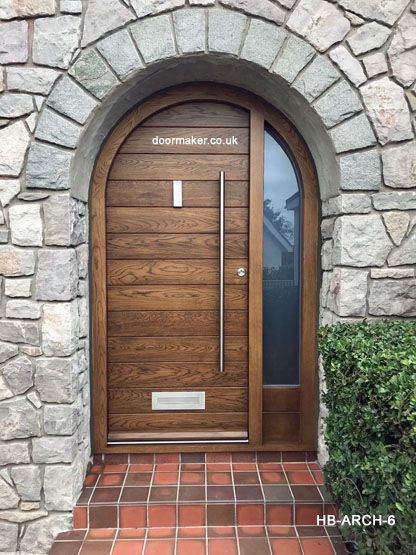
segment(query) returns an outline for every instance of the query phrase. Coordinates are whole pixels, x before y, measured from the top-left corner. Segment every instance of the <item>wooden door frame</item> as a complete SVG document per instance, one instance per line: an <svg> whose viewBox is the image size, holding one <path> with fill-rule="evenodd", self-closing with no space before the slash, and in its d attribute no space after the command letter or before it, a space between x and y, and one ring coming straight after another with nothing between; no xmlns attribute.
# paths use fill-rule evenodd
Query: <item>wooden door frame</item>
<svg viewBox="0 0 416 555"><path fill-rule="evenodd" d="M308 149L301 136L289 121L273 107L251 94L234 87L209 83L194 83L176 86L153 95L134 109L115 127L106 140L96 162L91 189L91 270L92 361L93 447L95 453L163 451L202 451L253 450L312 451L316 449L317 433L317 356L316 333L317 326L318 226L318 186L313 161ZM249 306L248 310L249 362L249 444L210 444L108 445L107 350L106 236L106 217L105 192L108 175L115 156L128 135L144 120L155 113L168 107L190 101L216 101L242 107L250 112L249 277ZM263 172L264 124L265 120L274 129L291 154L299 176L303 202L301 268L301 325L300 344L301 394L300 441L262 446L262 249L257 246L262 245L263 233Z"/></svg>

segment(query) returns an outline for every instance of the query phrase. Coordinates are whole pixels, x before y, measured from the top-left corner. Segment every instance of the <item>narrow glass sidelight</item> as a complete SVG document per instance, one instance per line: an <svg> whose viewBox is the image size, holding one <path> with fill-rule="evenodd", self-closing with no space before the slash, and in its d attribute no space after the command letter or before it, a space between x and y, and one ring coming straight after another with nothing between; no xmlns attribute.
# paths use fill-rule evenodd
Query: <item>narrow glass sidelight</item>
<svg viewBox="0 0 416 555"><path fill-rule="evenodd" d="M263 245L263 382L265 386L282 385L299 386L300 297L300 240L301 196L297 176L293 163L271 129L266 128L264 138L264 204L263 227L264 234Z"/></svg>

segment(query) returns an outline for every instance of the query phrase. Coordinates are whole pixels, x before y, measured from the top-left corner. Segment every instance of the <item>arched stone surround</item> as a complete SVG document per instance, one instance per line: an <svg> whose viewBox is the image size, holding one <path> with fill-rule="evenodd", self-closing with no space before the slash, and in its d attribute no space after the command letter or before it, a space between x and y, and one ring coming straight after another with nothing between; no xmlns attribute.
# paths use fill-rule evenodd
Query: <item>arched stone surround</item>
<svg viewBox="0 0 416 555"><path fill-rule="evenodd" d="M3 276L2 319L0 325L0 415L5 424L0 434L1 472L0 543L29 554L45 553L53 535L71 525L70 511L79 492L90 455L88 253L88 197L95 159L109 131L130 108L152 93L180 82L209 80L240 86L261 96L285 114L303 135L316 164L322 201L322 277L320 322L383 317L414 317L416 313L416 241L415 144L410 111L415 109L412 25L414 19L407 0L386 1L382 8L372 1L340 0L337 5L321 0L281 0L280 4L264 1L212 0L174 0L120 3L116 11L113 2L89 0L85 14L77 1L61 1L59 13L53 0L37 0L38 10L26 13L0 8L0 45L0 63L5 63L6 93L0 99L0 114L8 124L0 130L0 198L4 214L0 223L0 272ZM25 17L35 17L31 64L43 74L24 71ZM7 56L7 31L22 39ZM52 39L59 30L60 42Z"/></svg>

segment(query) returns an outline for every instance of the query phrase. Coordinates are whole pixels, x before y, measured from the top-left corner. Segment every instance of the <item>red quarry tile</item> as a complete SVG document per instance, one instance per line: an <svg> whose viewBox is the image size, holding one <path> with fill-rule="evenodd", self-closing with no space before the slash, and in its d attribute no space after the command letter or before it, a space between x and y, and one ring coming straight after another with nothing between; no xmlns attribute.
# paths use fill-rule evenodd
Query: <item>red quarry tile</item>
<svg viewBox="0 0 416 555"><path fill-rule="evenodd" d="M226 537L231 538L235 538L236 536L236 528L233 526L213 526L215 527L211 527L207 528L207 534L209 538L215 538L220 537L224 538Z"/></svg>
<svg viewBox="0 0 416 555"><path fill-rule="evenodd" d="M87 533L86 540L107 540L114 539L114 538L116 534L116 529L114 528L97 528L93 529L89 529Z"/></svg>
<svg viewBox="0 0 416 555"><path fill-rule="evenodd" d="M153 465L154 463L154 454L152 453L139 453L135 454L130 454L130 463L131 465L142 464L146 464Z"/></svg>
<svg viewBox="0 0 416 555"><path fill-rule="evenodd" d="M110 555L141 555L143 551L144 541L136 540L117 540L114 544L114 548Z"/></svg>
<svg viewBox="0 0 416 555"><path fill-rule="evenodd" d="M120 503L146 503L148 498L149 488L147 487L124 487L122 491L120 499Z"/></svg>
<svg viewBox="0 0 416 555"><path fill-rule="evenodd" d="M320 537L318 538L301 538L300 540L302 547L304 555L333 555L334 551L330 541L326 538Z"/></svg>
<svg viewBox="0 0 416 555"><path fill-rule="evenodd" d="M256 526L264 524L264 504L237 504L237 522L238 526Z"/></svg>
<svg viewBox="0 0 416 555"><path fill-rule="evenodd" d="M147 529L145 528L120 528L117 535L117 539L144 539L146 535Z"/></svg>
<svg viewBox="0 0 416 555"><path fill-rule="evenodd" d="M336 517L337 519L339 516L339 510L337 506L333 504L329 503L325 503L324 508L324 514L327 515L332 515Z"/></svg>
<svg viewBox="0 0 416 555"><path fill-rule="evenodd" d="M231 453L223 452L218 452L216 453L207 453L206 456L206 462L209 463L230 463L231 461Z"/></svg>
<svg viewBox="0 0 416 555"><path fill-rule="evenodd" d="M309 468L306 462L283 462L282 464L282 468L286 471L307 471L310 469Z"/></svg>
<svg viewBox="0 0 416 555"><path fill-rule="evenodd" d="M205 540L197 539L178 539L176 547L176 555L205 555L206 550L205 549Z"/></svg>
<svg viewBox="0 0 416 555"><path fill-rule="evenodd" d="M157 527L153 528L149 528L148 531L147 535L147 539L153 539L170 538L174 539L176 536L176 527Z"/></svg>
<svg viewBox="0 0 416 555"><path fill-rule="evenodd" d="M153 484L156 485L176 485L178 482L178 473L176 472L155 472L153 478Z"/></svg>
<svg viewBox="0 0 416 555"><path fill-rule="evenodd" d="M241 537L266 537L267 535L266 530L264 526L240 526L237 528L238 536Z"/></svg>
<svg viewBox="0 0 416 555"><path fill-rule="evenodd" d="M240 555L257 555L260 553L269 553L270 551L268 540L267 538L243 538L239 537L239 549Z"/></svg>
<svg viewBox="0 0 416 555"><path fill-rule="evenodd" d="M97 486L98 488L102 487L113 486L121 486L123 483L125 476L125 474L117 473L112 473L110 474L104 474L100 475L98 481Z"/></svg>
<svg viewBox="0 0 416 555"><path fill-rule="evenodd" d="M126 472L127 470L127 465L123 464L105 464L103 471L105 473L117 473Z"/></svg>
<svg viewBox="0 0 416 555"><path fill-rule="evenodd" d="M308 465L311 470L321 470L321 465L317 462L309 462L308 460Z"/></svg>
<svg viewBox="0 0 416 555"><path fill-rule="evenodd" d="M207 483L210 485L228 485L232 483L231 477L231 473L229 472L208 472L207 475Z"/></svg>
<svg viewBox="0 0 416 555"><path fill-rule="evenodd" d="M150 505L147 507L148 513L148 527L171 527L176 526L176 505Z"/></svg>
<svg viewBox="0 0 416 555"><path fill-rule="evenodd" d="M266 526L269 537L296 537L296 528L293 526L276 526L270 525L272 526Z"/></svg>
<svg viewBox="0 0 416 555"><path fill-rule="evenodd" d="M61 542L55 542L49 552L49 555L78 555L79 550L82 544L82 541L65 541Z"/></svg>
<svg viewBox="0 0 416 555"><path fill-rule="evenodd" d="M85 507L79 507L75 506L73 510L73 523L74 529L83 529L87 528L88 525L87 520L87 508Z"/></svg>
<svg viewBox="0 0 416 555"><path fill-rule="evenodd" d="M282 452L282 462L305 462L307 458L305 452L301 451L297 452Z"/></svg>
<svg viewBox="0 0 416 555"><path fill-rule="evenodd" d="M234 472L233 475L233 479L235 484L238 485L246 485L259 484L259 480L257 472L254 472L248 471L246 472Z"/></svg>
<svg viewBox="0 0 416 555"><path fill-rule="evenodd" d="M300 484L304 485L311 484L315 484L314 479L310 471L294 471L286 470L287 479L290 484Z"/></svg>
<svg viewBox="0 0 416 555"><path fill-rule="evenodd" d="M257 471L257 465L253 463L243 462L241 463L233 463L233 470L236 471L248 471L252 472Z"/></svg>
<svg viewBox="0 0 416 555"><path fill-rule="evenodd" d="M293 504L266 504L266 525L293 525Z"/></svg>
<svg viewBox="0 0 416 555"><path fill-rule="evenodd" d="M301 503L312 502L317 503L322 502L322 497L318 489L315 485L313 486L307 485L303 486L299 485L291 485L291 488L295 501Z"/></svg>
<svg viewBox="0 0 416 555"><path fill-rule="evenodd" d="M83 485L86 486L90 486L90 487L95 485L99 476L96 474L88 474L85 479Z"/></svg>
<svg viewBox="0 0 416 555"><path fill-rule="evenodd" d="M231 452L232 462L235 463L255 463L256 461L256 453L254 452L233 452L232 454Z"/></svg>
<svg viewBox="0 0 416 555"><path fill-rule="evenodd" d="M181 465L182 471L204 471L205 465L201 463L186 463Z"/></svg>
<svg viewBox="0 0 416 555"><path fill-rule="evenodd" d="M210 538L208 541L208 555L237 555L238 551L237 550L237 544L236 540L232 539L214 538Z"/></svg>
<svg viewBox="0 0 416 555"><path fill-rule="evenodd" d="M94 488L90 487L85 487L82 491L78 499L77 504L78 505L86 505L88 504L94 490Z"/></svg>
<svg viewBox="0 0 416 555"><path fill-rule="evenodd" d="M96 488L90 500L90 504L115 503L118 501L120 495L121 489L120 487L107 487L105 488Z"/></svg>
<svg viewBox="0 0 416 555"><path fill-rule="evenodd" d="M260 473L262 483L267 484L286 484L287 482L285 475L285 473L281 471L264 471L263 469Z"/></svg>
<svg viewBox="0 0 416 555"><path fill-rule="evenodd" d="M160 486L156 487L152 487L150 492L149 501L152 502L175 502L177 498L177 486ZM137 489L136 487L131 489Z"/></svg>
<svg viewBox="0 0 416 555"><path fill-rule="evenodd" d="M278 463L268 462L264 463L258 463L257 465L259 469L259 470L270 471L282 471L283 469L282 464Z"/></svg>
<svg viewBox="0 0 416 555"><path fill-rule="evenodd" d="M322 505L316 504L301 504L295 503L295 521L296 525L317 525L317 516L322 517L323 513L323 509Z"/></svg>
<svg viewBox="0 0 416 555"><path fill-rule="evenodd" d="M155 469L153 464L134 464L129 466L129 473L136 472L151 472Z"/></svg>
<svg viewBox="0 0 416 555"><path fill-rule="evenodd" d="M230 504L214 504L210 505L207 505L207 526L235 526L235 510L234 505Z"/></svg>
<svg viewBox="0 0 416 555"><path fill-rule="evenodd" d="M81 530L75 529L68 531L59 533L55 539L55 541L77 541L77 540L81 541L85 538L86 532L85 528Z"/></svg>
<svg viewBox="0 0 416 555"><path fill-rule="evenodd" d="M205 514L206 510L205 505L179 505L178 510L178 516L179 526L183 527L190 526L195 526L200 527L206 525L205 518Z"/></svg>
<svg viewBox="0 0 416 555"><path fill-rule="evenodd" d="M120 518L120 528L140 528L146 526L146 506L120 506L119 510Z"/></svg>
<svg viewBox="0 0 416 555"><path fill-rule="evenodd" d="M205 502L205 486L180 486L179 491L178 498L180 502Z"/></svg>
<svg viewBox="0 0 416 555"><path fill-rule="evenodd" d="M173 555L174 552L175 542L173 539L163 539L159 540L152 540L146 541L145 552L144 550L144 555Z"/></svg>
<svg viewBox="0 0 416 555"><path fill-rule="evenodd" d="M182 471L181 474L180 479L180 483L186 485L197 485L204 484L205 482L205 473L203 472L196 472Z"/></svg>
<svg viewBox="0 0 416 555"><path fill-rule="evenodd" d="M257 463L280 463L282 459L281 458L281 452L258 452L257 455Z"/></svg>
<svg viewBox="0 0 416 555"><path fill-rule="evenodd" d="M103 470L104 466L101 464L95 464L91 467L90 472L91 473L99 473L103 472Z"/></svg>
<svg viewBox="0 0 416 555"><path fill-rule="evenodd" d="M226 462L222 462L224 463L209 463L205 466L207 466L207 470L210 471L215 472L226 471L230 472L231 470L231 464Z"/></svg>
<svg viewBox="0 0 416 555"><path fill-rule="evenodd" d="M158 464L175 463L179 463L180 461L180 454L178 453L156 453L155 456L155 462Z"/></svg>
<svg viewBox="0 0 416 555"><path fill-rule="evenodd" d="M298 540L294 538L270 538L270 543L273 555L302 555L301 547Z"/></svg>
<svg viewBox="0 0 416 555"><path fill-rule="evenodd" d="M188 463L205 463L205 453L182 453L181 456L181 464Z"/></svg>
<svg viewBox="0 0 416 555"><path fill-rule="evenodd" d="M163 463L161 464L156 464L155 468L156 472L178 472L179 468L179 463Z"/></svg>
<svg viewBox="0 0 416 555"><path fill-rule="evenodd" d="M299 537L327 537L326 529L322 526L318 526L308 525L306 526L298 526L296 527L298 534Z"/></svg>
<svg viewBox="0 0 416 555"><path fill-rule="evenodd" d="M105 505L101 506L89 506L89 524L90 528L117 528L118 524L117 521L117 506L112 506Z"/></svg>
<svg viewBox="0 0 416 555"><path fill-rule="evenodd" d="M238 502L254 502L263 501L263 495L262 488L258 485L235 485L235 495Z"/></svg>
<svg viewBox="0 0 416 555"><path fill-rule="evenodd" d="M152 473L148 472L138 472L134 473L128 473L125 482L125 486L149 486L152 478ZM110 474L106 476L111 476Z"/></svg>
<svg viewBox="0 0 416 555"><path fill-rule="evenodd" d="M317 485L323 485L325 482L323 473L319 470L312 470L312 474L315 481Z"/></svg>
<svg viewBox="0 0 416 555"><path fill-rule="evenodd" d="M113 543L112 541L84 541L84 542L80 551L80 555L110 555L111 550Z"/></svg>
<svg viewBox="0 0 416 555"><path fill-rule="evenodd" d="M107 464L128 464L129 462L129 454L125 453L125 454L121 453L117 454L110 453L106 453L105 455L104 453L104 463Z"/></svg>
<svg viewBox="0 0 416 555"><path fill-rule="evenodd" d="M205 538L206 534L206 530L205 527L198 527L192 526L190 527L178 527L177 537L180 538Z"/></svg>
<svg viewBox="0 0 416 555"><path fill-rule="evenodd" d="M208 502L234 501L234 491L232 486L208 486L207 491L207 498Z"/></svg>

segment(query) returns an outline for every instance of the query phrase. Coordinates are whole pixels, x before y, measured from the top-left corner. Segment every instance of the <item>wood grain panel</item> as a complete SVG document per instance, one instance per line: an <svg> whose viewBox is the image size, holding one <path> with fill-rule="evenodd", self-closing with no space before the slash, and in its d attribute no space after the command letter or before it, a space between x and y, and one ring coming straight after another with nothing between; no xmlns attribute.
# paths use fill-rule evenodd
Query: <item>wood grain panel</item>
<svg viewBox="0 0 416 555"><path fill-rule="evenodd" d="M217 363L185 362L141 363L110 363L108 369L109 387L149 387L160 389L207 387L223 387L227 386L240 387L247 387L247 375L248 369L246 364L229 362L224 373L219 372Z"/></svg>
<svg viewBox="0 0 416 555"><path fill-rule="evenodd" d="M146 389L133 388L113 389L109 389L109 411L113 414L132 414L153 413L154 417L156 418L165 411L152 411L152 391L156 389L152 386L152 390ZM247 392L246 388L226 387L222 388L191 389L193 391L205 391L205 413L220 412L242 412L247 410ZM189 417L192 418L196 411L189 411ZM174 391L180 391L177 387ZM188 411L178 411L181 412L188 412Z"/></svg>
<svg viewBox="0 0 416 555"><path fill-rule="evenodd" d="M108 311L141 310L218 310L219 296L218 286L207 285L201 286L145 285L147 286L115 286L109 287L107 292L108 300ZM226 288L224 299L225 308L229 310L247 310L248 294L247 285L231 285Z"/></svg>
<svg viewBox="0 0 416 555"><path fill-rule="evenodd" d="M178 154L118 154L110 171L110 179L123 180L153 179L160 180L199 180L217 180L221 170L225 171L226 180L248 180L248 155L232 155L210 154L200 155Z"/></svg>
<svg viewBox="0 0 416 555"><path fill-rule="evenodd" d="M165 413L156 415L145 415L141 414L133 415L109 414L109 426L112 431L120 431L153 432L171 430L176 430L180 432L193 430L198 431L202 430L206 431L225 431L234 430L238 431L246 429L247 423L247 412L237 413L232 413L194 414L191 420L188 413Z"/></svg>
<svg viewBox="0 0 416 555"><path fill-rule="evenodd" d="M218 209L212 208L158 208L148 207L144 208L138 207L108 207L107 212L107 232L118 233L219 233L219 220ZM248 224L248 210L243 208L228 208L225 212L225 229L227 233L246 233Z"/></svg>
<svg viewBox="0 0 416 555"><path fill-rule="evenodd" d="M169 127L145 127L141 126L133 132L119 150L120 153L161 153L222 154L247 154L249 150L249 133L247 128L223 128ZM158 144L162 140L165 144Z"/></svg>
<svg viewBox="0 0 416 555"><path fill-rule="evenodd" d="M119 337L108 338L108 358L110 362L151 362L159 361L164 362L216 362L218 358L218 337L186 337L180 338L162 337L157 338ZM246 362L247 356L247 337L229 336L225 338L225 361L238 362Z"/></svg>
<svg viewBox="0 0 416 555"><path fill-rule="evenodd" d="M263 413L274 412L296 412L299 410L300 394L300 387L263 387Z"/></svg>
<svg viewBox="0 0 416 555"><path fill-rule="evenodd" d="M106 191L106 206L140 206L171 207L173 203L172 180L166 181L160 180L126 181L108 180ZM218 179L211 181L182 181L183 207L219 207L219 188ZM248 207L248 181L231 181L227 180L225 190L225 207Z"/></svg>
<svg viewBox="0 0 416 555"><path fill-rule="evenodd" d="M177 311L161 311L134 311L108 312L108 336L165 336L200 335L203 329L203 335L213 335L218 336L219 330L219 318L218 311L197 310L187 311L183 310ZM225 311L225 335L245 335L247 330L247 310Z"/></svg>
<svg viewBox="0 0 416 555"><path fill-rule="evenodd" d="M218 261L210 259L197 259L193 260L109 260L107 264L107 283L111 285L176 284L218 284L219 280ZM225 264L225 284L247 284L247 276L241 278L237 274L238 267L248 268L248 259L228 259Z"/></svg>
<svg viewBox="0 0 416 555"><path fill-rule="evenodd" d="M265 413L263 416L263 443L274 443L284 441L289 441L295 443L299 441L300 427L300 413L281 412L276 413Z"/></svg>
<svg viewBox="0 0 416 555"><path fill-rule="evenodd" d="M107 259L173 259L218 258L219 254L219 242L218 235L203 234L107 234ZM225 234L225 258L246 258L248 249L248 238L246 234Z"/></svg>
<svg viewBox="0 0 416 555"><path fill-rule="evenodd" d="M191 103L184 103L169 107L159 112L145 120L142 124L143 127L154 126L162 127L166 126L179 127L249 127L249 112L234 105L216 102L204 101L194 101Z"/></svg>

